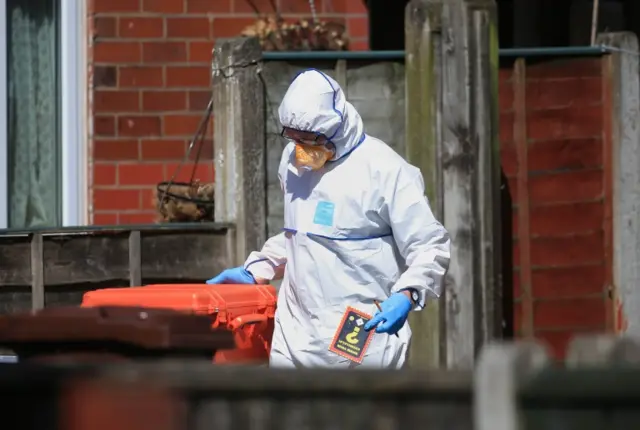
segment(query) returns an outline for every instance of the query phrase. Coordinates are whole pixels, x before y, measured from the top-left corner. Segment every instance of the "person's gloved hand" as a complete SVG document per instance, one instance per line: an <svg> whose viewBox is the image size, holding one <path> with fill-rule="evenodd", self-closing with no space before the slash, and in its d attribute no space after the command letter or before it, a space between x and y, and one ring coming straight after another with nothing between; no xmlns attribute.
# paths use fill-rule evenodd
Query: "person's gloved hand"
<svg viewBox="0 0 640 430"><path fill-rule="evenodd" d="M376 333L381 333L396 334L402 327L405 323L409 314L413 307L411 300L403 293L395 293L386 300L380 304L382 310L377 312L369 322L363 327L367 332L376 326Z"/></svg>
<svg viewBox="0 0 640 430"><path fill-rule="evenodd" d="M213 278L206 281L206 284L255 284L257 283L255 279L251 273L247 271L244 267L236 267L225 270Z"/></svg>

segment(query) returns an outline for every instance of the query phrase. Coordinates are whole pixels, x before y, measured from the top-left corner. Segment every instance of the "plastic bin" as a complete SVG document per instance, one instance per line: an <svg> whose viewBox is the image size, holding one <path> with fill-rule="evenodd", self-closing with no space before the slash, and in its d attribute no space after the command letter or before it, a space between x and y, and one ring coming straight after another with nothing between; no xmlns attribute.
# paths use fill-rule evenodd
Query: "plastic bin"
<svg viewBox="0 0 640 430"><path fill-rule="evenodd" d="M272 285L235 285L231 284L219 285L193 284L160 284L140 287L104 289L86 293L83 298L82 307L109 306L125 306L168 309L212 317L212 328L226 328L232 332L236 348L232 349L217 350L212 360L217 364L267 364L273 334L276 303L276 291Z"/></svg>

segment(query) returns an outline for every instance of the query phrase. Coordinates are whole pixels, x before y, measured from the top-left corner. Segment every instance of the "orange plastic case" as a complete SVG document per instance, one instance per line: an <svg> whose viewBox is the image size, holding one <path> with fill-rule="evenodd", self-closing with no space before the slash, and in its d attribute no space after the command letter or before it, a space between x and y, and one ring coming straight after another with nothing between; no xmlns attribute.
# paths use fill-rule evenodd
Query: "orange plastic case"
<svg viewBox="0 0 640 430"><path fill-rule="evenodd" d="M231 284L217 285L195 284L161 284L127 288L113 288L92 291L84 294L81 307L112 306L125 306L170 309L192 313L215 316L213 327L225 327L234 332L236 349L218 351L212 360L217 364L229 363L234 364L263 363L268 361L274 326L274 317L276 305L276 291L272 285L235 285Z"/></svg>

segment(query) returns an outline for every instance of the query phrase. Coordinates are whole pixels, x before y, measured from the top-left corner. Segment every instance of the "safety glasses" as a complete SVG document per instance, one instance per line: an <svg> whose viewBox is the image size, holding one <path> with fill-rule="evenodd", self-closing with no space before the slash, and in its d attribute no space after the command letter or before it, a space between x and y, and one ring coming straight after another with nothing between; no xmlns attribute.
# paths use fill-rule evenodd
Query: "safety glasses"
<svg viewBox="0 0 640 430"><path fill-rule="evenodd" d="M318 145L325 145L331 141L327 138L324 134L298 130L289 128L287 127L283 127L281 134L284 138L300 143L313 146Z"/></svg>

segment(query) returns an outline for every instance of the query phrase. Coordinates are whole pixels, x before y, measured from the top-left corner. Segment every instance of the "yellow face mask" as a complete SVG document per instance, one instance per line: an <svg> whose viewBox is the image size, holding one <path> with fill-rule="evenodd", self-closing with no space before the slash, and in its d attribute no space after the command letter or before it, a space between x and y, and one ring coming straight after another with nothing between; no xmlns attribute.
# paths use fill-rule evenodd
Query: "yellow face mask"
<svg viewBox="0 0 640 430"><path fill-rule="evenodd" d="M333 157L334 153L332 150L322 145L307 145L299 143L296 143L295 151L296 163L297 167L310 170L317 170L323 167L327 161Z"/></svg>

